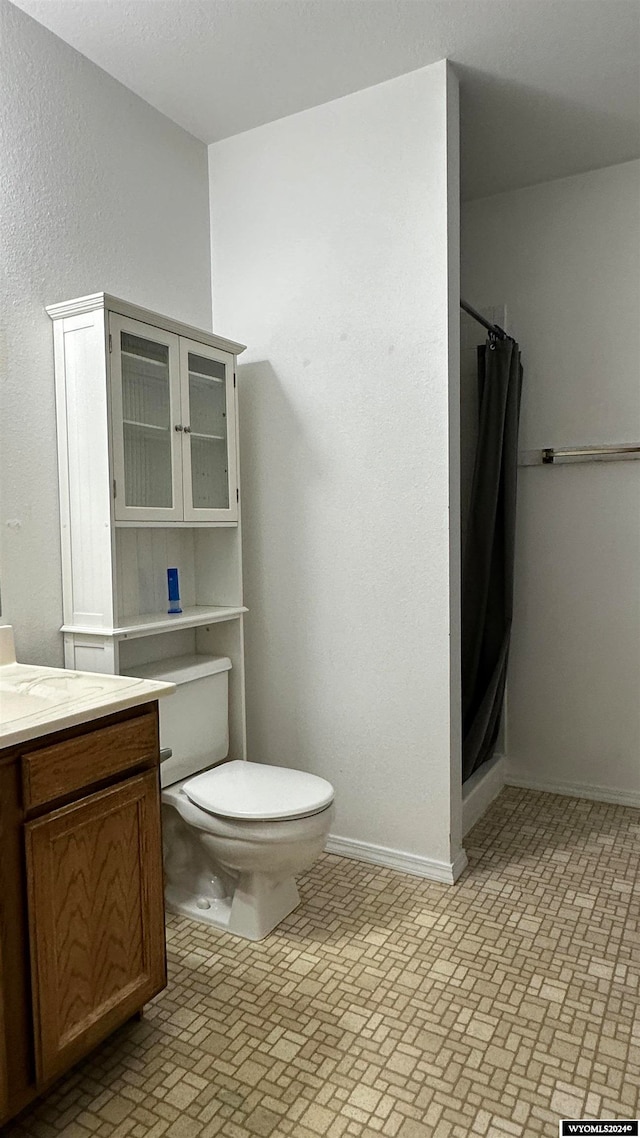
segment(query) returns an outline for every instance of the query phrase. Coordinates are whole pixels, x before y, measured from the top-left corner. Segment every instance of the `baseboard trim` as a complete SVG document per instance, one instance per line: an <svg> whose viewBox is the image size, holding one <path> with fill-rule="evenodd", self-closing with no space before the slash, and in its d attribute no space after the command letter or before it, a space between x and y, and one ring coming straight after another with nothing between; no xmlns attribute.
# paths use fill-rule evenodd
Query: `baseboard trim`
<svg viewBox="0 0 640 1138"><path fill-rule="evenodd" d="M511 774L507 768L505 775L505 785L596 801L640 808L640 791L631 791L619 790L596 785L541 779L524 778Z"/></svg>
<svg viewBox="0 0 640 1138"><path fill-rule="evenodd" d="M488 809L504 787L505 783L506 760L504 755L497 755L478 769L462 787L462 832L463 838Z"/></svg>
<svg viewBox="0 0 640 1138"><path fill-rule="evenodd" d="M330 834L325 847L325 852L403 872L419 877L447 884L454 884L468 864L465 851L461 850L453 862L445 862L398 850Z"/></svg>

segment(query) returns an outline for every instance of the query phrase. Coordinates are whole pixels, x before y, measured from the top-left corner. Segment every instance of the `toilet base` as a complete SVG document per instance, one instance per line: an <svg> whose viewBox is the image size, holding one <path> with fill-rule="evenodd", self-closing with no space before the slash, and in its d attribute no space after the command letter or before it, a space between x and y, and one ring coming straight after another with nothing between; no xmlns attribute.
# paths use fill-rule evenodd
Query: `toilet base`
<svg viewBox="0 0 640 1138"><path fill-rule="evenodd" d="M332 805L313 815L285 819L245 821L211 814L191 802L184 790L182 781L162 790L162 807L166 905L169 910L244 938L255 941L262 940L301 903L294 877L306 872L314 863L322 851L333 815Z"/></svg>
<svg viewBox="0 0 640 1138"><path fill-rule="evenodd" d="M217 882L212 882L213 888L192 896L184 890L169 883L165 890L165 901L167 910L253 941L262 940L287 916L299 905L300 899L295 880L292 876L275 883L261 874L242 874L237 882L232 897L221 897Z"/></svg>

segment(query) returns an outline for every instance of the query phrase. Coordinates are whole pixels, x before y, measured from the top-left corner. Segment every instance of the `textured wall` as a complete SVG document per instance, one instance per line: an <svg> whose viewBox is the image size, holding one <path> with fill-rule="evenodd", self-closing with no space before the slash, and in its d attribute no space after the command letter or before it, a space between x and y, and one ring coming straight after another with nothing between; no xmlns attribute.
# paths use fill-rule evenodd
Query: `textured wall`
<svg viewBox="0 0 640 1138"><path fill-rule="evenodd" d="M507 748L511 775L528 783L609 794L640 803L640 462L522 468L520 477L514 630L509 682ZM462 212L463 293L473 305L506 303L510 327L522 344L524 371L521 449L640 441L640 321L640 162L634 162L469 203Z"/></svg>
<svg viewBox="0 0 640 1138"><path fill-rule="evenodd" d="M2 107L2 294L0 298L2 377L0 400L0 578L3 620L14 623L19 659L51 665L62 664L60 561L51 325L43 305L101 289L204 327L211 327L208 201L206 148L12 5L0 0L1 35L0 100Z"/></svg>
<svg viewBox="0 0 640 1138"><path fill-rule="evenodd" d="M214 310L216 328L249 344L239 372L247 635L247 696L250 757L315 771L331 779L337 790L335 834L449 862L452 760L454 795L459 801L457 677L450 664L451 593L458 569L449 557L449 365L457 447L458 362L449 358L449 333L457 353L457 90L448 109L446 64L439 64L213 145L210 149ZM456 561L457 504L451 540ZM455 300L449 329L448 287ZM456 450L453 494L459 481Z"/></svg>

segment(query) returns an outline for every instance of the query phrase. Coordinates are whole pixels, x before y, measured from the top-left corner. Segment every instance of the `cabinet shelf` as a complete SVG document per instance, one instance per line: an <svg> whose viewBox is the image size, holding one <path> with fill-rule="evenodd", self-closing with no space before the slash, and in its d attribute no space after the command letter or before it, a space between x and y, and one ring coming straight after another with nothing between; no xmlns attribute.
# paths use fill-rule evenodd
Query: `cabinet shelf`
<svg viewBox="0 0 640 1138"><path fill-rule="evenodd" d="M225 382L222 378L195 371L189 369L189 376L208 381L221 384Z"/></svg>
<svg viewBox="0 0 640 1138"><path fill-rule="evenodd" d="M168 432L170 427L156 425L138 421L126 419L123 419L123 423L127 426L133 427L152 432Z"/></svg>
<svg viewBox="0 0 640 1138"><path fill-rule="evenodd" d="M203 433L199 432L191 431L191 437L193 438L209 440L220 441L225 442L226 440L225 436Z"/></svg>
<svg viewBox="0 0 640 1138"><path fill-rule="evenodd" d="M167 370L169 364L165 361L157 360L151 357L145 356L139 353L129 352L131 351L121 350L121 355L129 359L133 359L142 363L158 367Z"/></svg>
<svg viewBox="0 0 640 1138"><path fill-rule="evenodd" d="M109 637L115 640L128 639L163 633L177 629L184 629L236 619L248 609L243 606L209 606L198 605L186 607L178 614L169 614L165 612L136 614L124 617L118 626L111 628L101 628L77 625L63 625L61 631L67 633L94 635Z"/></svg>

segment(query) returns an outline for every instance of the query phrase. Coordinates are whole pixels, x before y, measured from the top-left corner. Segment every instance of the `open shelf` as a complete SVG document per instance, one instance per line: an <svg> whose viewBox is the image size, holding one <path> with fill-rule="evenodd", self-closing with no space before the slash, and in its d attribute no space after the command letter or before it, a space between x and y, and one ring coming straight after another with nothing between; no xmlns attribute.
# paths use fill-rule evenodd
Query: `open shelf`
<svg viewBox="0 0 640 1138"><path fill-rule="evenodd" d="M146 663L139 663L121 668L120 674L133 676L143 679L152 679L172 674L178 677L168 682L185 682L209 676L218 671L227 670L226 667L220 667L221 661L220 657L199 653L191 653L172 657L163 658Z"/></svg>
<svg viewBox="0 0 640 1138"><path fill-rule="evenodd" d="M191 628L235 619L248 610L243 606L207 606L197 605L184 608L182 613L170 614L163 612L147 614L133 614L122 619L120 624L112 629L73 625L63 625L61 632L108 636L116 640L140 637L181 629Z"/></svg>

